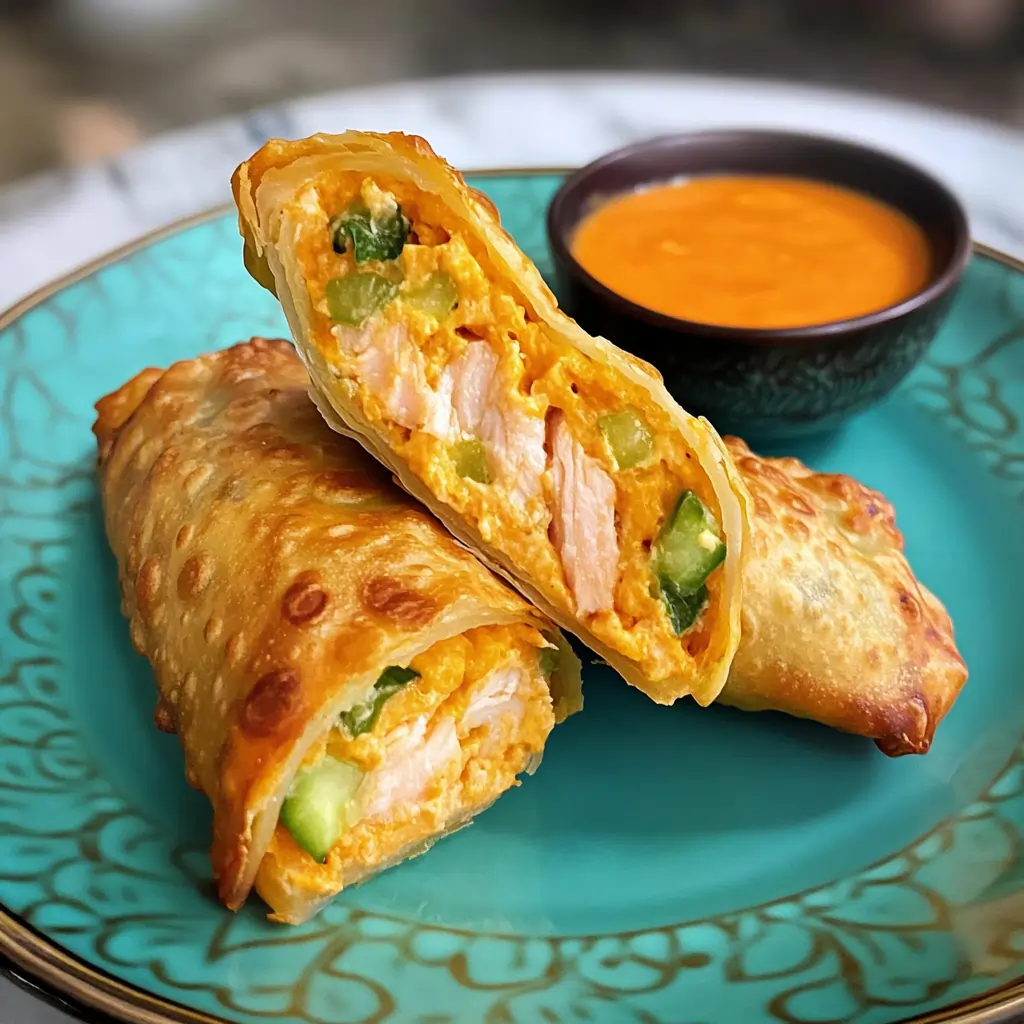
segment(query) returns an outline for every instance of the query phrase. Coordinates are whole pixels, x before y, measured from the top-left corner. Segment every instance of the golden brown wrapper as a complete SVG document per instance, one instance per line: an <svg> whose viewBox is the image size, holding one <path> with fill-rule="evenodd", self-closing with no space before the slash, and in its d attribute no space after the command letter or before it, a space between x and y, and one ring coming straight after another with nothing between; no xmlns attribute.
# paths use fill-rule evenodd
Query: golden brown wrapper
<svg viewBox="0 0 1024 1024"><path fill-rule="evenodd" d="M562 649L561 665L550 682L557 721L581 707L579 662L556 629L492 574L388 480L386 471L354 444L329 431L307 394L309 379L290 343L257 339L160 370L149 368L97 403L98 470L108 538L117 560L123 607L134 645L152 664L159 693L156 726L179 734L190 782L207 795L214 807L213 865L222 901L234 910L246 899L276 824L281 803L306 751L331 728L339 713L365 698L385 666L406 663L438 641L484 625L523 622L535 625Z"/></svg>
<svg viewBox="0 0 1024 1024"><path fill-rule="evenodd" d="M738 642L746 520L746 492L718 434L706 419L689 414L672 399L656 369L605 339L588 334L561 311L540 273L501 225L496 206L433 151L424 139L406 134L349 131L339 134L322 133L296 141L272 139L235 170L232 180L246 267L255 279L279 297L295 342L314 382L313 396L331 427L356 439L393 471L401 485L431 510L445 526L493 569L507 578L540 610L578 637L631 683L662 704L690 694L701 704L709 704L722 689ZM337 170L389 176L436 196L485 247L496 274L513 283L530 317L554 337L641 388L664 410L705 474L721 511L721 525L728 547L719 586L703 616L711 623L709 640L692 658L691 670L661 679L647 678L638 663L598 638L584 618L553 604L526 566L519 565L493 542L486 541L474 524L436 496L392 447L385 433L364 417L357 403L335 386L331 368L313 337L314 311L295 246L309 226L306 210L296 199L316 176Z"/></svg>
<svg viewBox="0 0 1024 1024"><path fill-rule="evenodd" d="M968 675L955 643L952 622L939 600L917 581L903 553L904 544L891 504L881 495L846 475L815 473L795 458L759 458L738 438L724 438L752 495L750 554L745 569L741 642L720 701L748 710L778 710L873 739L890 756L927 752L939 723L955 701Z"/></svg>

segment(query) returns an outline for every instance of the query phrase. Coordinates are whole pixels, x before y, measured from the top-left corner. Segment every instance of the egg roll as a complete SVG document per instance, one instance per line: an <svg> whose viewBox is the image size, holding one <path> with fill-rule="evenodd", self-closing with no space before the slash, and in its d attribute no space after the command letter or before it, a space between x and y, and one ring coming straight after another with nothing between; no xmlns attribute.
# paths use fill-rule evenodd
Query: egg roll
<svg viewBox="0 0 1024 1024"><path fill-rule="evenodd" d="M314 398L333 429L356 438L459 538L553 620L574 633L632 684L663 704L691 694L700 704L710 703L723 687L738 641L747 494L721 440L707 420L689 415L671 398L656 370L602 338L590 336L560 310L538 271L503 229L495 206L416 136L349 132L289 142L273 139L237 169L232 179L246 264L254 278L277 295L314 384Z"/></svg>
<svg viewBox="0 0 1024 1024"><path fill-rule="evenodd" d="M884 496L846 475L816 473L795 458L765 458L754 454L742 440L728 436L725 440L751 493L750 550L746 565L741 640L721 702L749 710L777 710L872 739L886 755L923 754L930 748L935 730L956 699L967 678L967 668L956 647L952 622L941 602L917 580L905 556L903 537L896 525L894 509Z"/></svg>
<svg viewBox="0 0 1024 1024"><path fill-rule="evenodd" d="M563 635L417 506L358 445L331 432L308 397L308 377L290 342L254 339L162 370L146 369L97 403L98 474L107 536L117 562L122 604L134 646L152 664L158 695L155 723L181 739L188 780L208 797L213 807L212 865L222 903L239 909L254 886L279 922L305 921L342 889L421 851L480 812L538 764L552 727L581 706L580 665Z"/></svg>

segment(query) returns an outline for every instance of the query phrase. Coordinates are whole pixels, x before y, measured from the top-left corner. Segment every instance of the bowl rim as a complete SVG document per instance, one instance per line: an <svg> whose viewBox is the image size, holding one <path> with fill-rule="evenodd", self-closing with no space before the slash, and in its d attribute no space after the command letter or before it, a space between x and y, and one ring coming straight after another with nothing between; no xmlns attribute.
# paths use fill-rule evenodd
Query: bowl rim
<svg viewBox="0 0 1024 1024"><path fill-rule="evenodd" d="M852 333L892 321L930 305L957 286L972 256L973 244L967 213L961 201L944 182L918 165L888 151L834 135L783 130L736 127L661 134L636 141L607 152L575 170L565 178L549 202L546 217L547 238L556 261L583 286L621 313L650 325L679 333L770 346L780 346L812 340L837 340ZM859 316L815 324L780 328L735 327L685 319L653 310L621 295L592 276L573 255L567 237L580 219L567 226L564 207L570 195L606 166L627 161L643 153L692 141L741 145L754 139L762 141L813 142L846 153L856 152L892 169L913 175L937 193L949 209L954 240L952 252L944 266L925 287L900 302ZM871 196L870 191L855 189Z"/></svg>

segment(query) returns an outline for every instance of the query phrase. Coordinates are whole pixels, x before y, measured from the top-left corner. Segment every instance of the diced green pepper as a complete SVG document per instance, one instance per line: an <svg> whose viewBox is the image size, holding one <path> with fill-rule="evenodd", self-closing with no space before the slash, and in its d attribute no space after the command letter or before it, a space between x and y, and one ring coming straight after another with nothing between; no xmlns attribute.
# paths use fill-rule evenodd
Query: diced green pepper
<svg viewBox="0 0 1024 1024"><path fill-rule="evenodd" d="M393 213L380 217L375 217L365 203L358 200L331 221L330 229L333 247L337 253L345 253L351 244L355 264L360 264L372 260L385 261L398 259L409 236L411 225L397 204Z"/></svg>
<svg viewBox="0 0 1024 1024"><path fill-rule="evenodd" d="M652 569L658 582L661 595L676 633L680 633L693 624L707 600L706 581L709 575L726 557L726 548L718 527L699 498L690 491L684 491L666 520L652 549Z"/></svg>
<svg viewBox="0 0 1024 1024"><path fill-rule="evenodd" d="M459 294L456 283L448 273L442 270L437 270L429 274L424 282L405 293L403 297L407 305L424 312L441 321L458 304Z"/></svg>
<svg viewBox="0 0 1024 1024"><path fill-rule="evenodd" d="M486 454L483 443L477 438L456 442L452 447L452 455L456 471L461 477L471 479L479 483L487 484L491 482L491 478L487 463Z"/></svg>
<svg viewBox="0 0 1024 1024"><path fill-rule="evenodd" d="M392 300L397 293L398 286L381 274L367 271L352 273L328 281L325 287L325 297L331 318L339 323L359 327L372 315Z"/></svg>
<svg viewBox="0 0 1024 1024"><path fill-rule="evenodd" d="M419 678L419 673L409 667L391 666L384 671L375 683L373 692L368 700L341 714L340 720L350 734L354 738L373 729L387 700L414 679Z"/></svg>
<svg viewBox="0 0 1024 1024"><path fill-rule="evenodd" d="M299 845L317 861L323 862L342 833L350 825L345 811L364 775L354 765L326 756L315 764L297 775L282 806L280 819Z"/></svg>
<svg viewBox="0 0 1024 1024"><path fill-rule="evenodd" d="M651 434L642 417L634 409L626 409L619 412L606 415L599 418L598 425L612 452L619 469L629 469L649 459L653 453L653 442Z"/></svg>

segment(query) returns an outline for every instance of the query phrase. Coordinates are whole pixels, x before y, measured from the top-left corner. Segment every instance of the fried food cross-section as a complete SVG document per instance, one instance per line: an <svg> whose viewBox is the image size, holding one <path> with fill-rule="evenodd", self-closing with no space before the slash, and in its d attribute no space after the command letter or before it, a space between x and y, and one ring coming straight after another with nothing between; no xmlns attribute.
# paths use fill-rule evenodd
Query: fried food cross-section
<svg viewBox="0 0 1024 1024"><path fill-rule="evenodd" d="M705 705L721 691L738 641L746 494L720 439L707 420L689 415L673 401L655 370L601 338L591 337L561 312L536 268L501 227L495 206L416 137L349 132L290 142L273 140L237 169L233 180L247 267L280 299L324 416L335 429L357 438L459 537L564 628L570 629L633 684L663 704L689 694Z"/></svg>
<svg viewBox="0 0 1024 1024"><path fill-rule="evenodd" d="M893 507L883 496L845 475L815 473L795 458L763 458L753 454L742 440L725 438L753 497L750 554L746 569L742 638L721 702L752 710L776 709L870 738L889 756L927 752L939 723L953 704L967 678L967 669L955 645L952 623L940 601L917 581L903 551L903 537L896 527Z"/></svg>
<svg viewBox="0 0 1024 1024"><path fill-rule="evenodd" d="M553 725L581 706L579 662L559 631L498 579L387 479L386 471L356 444L330 431L309 399L307 373L287 341L254 340L160 370L148 368L97 404L98 469L108 538L118 564L122 602L134 646L151 661L158 689L157 726L181 738L189 779L214 805L213 865L223 903L237 910L254 884L279 921L302 922L345 887L418 852L465 822L536 768Z"/></svg>

